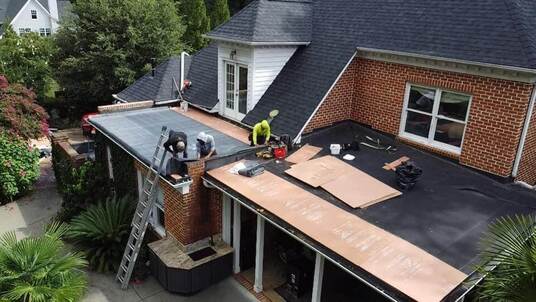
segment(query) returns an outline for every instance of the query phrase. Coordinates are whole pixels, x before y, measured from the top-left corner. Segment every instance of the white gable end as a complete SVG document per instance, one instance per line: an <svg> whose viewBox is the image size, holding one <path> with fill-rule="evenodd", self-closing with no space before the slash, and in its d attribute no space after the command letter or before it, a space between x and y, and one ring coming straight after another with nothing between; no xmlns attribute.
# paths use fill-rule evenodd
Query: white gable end
<svg viewBox="0 0 536 302"><path fill-rule="evenodd" d="M46 34L47 30L51 33L53 33L57 27L57 20L51 17L48 11L36 0L29 0L22 8L14 18L11 22L11 25L15 31L19 34L23 31L29 31L38 33L42 33ZM32 14L32 11L36 13ZM31 17L35 15L35 18Z"/></svg>

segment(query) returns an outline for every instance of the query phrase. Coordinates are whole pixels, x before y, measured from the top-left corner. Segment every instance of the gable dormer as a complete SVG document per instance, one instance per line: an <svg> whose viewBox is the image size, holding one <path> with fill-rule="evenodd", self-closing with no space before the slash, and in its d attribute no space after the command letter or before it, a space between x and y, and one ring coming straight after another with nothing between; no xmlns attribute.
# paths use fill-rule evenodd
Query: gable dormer
<svg viewBox="0 0 536 302"><path fill-rule="evenodd" d="M218 43L218 96L219 102L218 111L222 115L240 122L246 113L253 109L259 100L297 49L309 44L311 40L311 2L307 0L256 0L246 7L227 22L214 29L206 36Z"/></svg>

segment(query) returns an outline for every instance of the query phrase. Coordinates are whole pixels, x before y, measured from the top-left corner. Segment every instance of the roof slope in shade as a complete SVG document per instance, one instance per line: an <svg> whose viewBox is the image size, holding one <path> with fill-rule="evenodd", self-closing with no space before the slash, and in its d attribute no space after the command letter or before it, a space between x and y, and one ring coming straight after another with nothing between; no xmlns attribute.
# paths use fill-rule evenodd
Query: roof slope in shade
<svg viewBox="0 0 536 302"><path fill-rule="evenodd" d="M311 1L256 0L251 3L234 16L227 22L217 27L206 35L211 38L222 39L245 42L265 42L306 43L311 41L311 22L312 6Z"/></svg>
<svg viewBox="0 0 536 302"><path fill-rule="evenodd" d="M211 43L210 45L200 50L192 56L191 62L189 67L189 71L185 79L191 80L191 86L185 91L184 96L187 101L191 103L210 110L218 103L218 69L217 65L218 57L218 48L216 43Z"/></svg>
<svg viewBox="0 0 536 302"><path fill-rule="evenodd" d="M178 98L178 93L177 84L180 88L181 68L181 56L173 56L158 65L155 69L155 77L152 76L152 70L137 80L132 84L116 95L124 101L131 102L151 100L157 102L175 100Z"/></svg>
<svg viewBox="0 0 536 302"><path fill-rule="evenodd" d="M216 150L219 156L229 155L248 148L248 145L203 124L176 112L168 108L151 108L148 109L120 112L95 116L90 119L91 123L95 125L98 130L111 138L118 144L131 153L146 164L149 164L161 132L162 126L166 126L170 129L177 131L182 131L186 133L188 137L188 153L189 159L196 159L196 138L199 132L204 131L208 134L213 135L216 143Z"/></svg>
<svg viewBox="0 0 536 302"><path fill-rule="evenodd" d="M298 49L253 109L243 118L244 123L252 125L267 116L270 110L279 108L280 114L272 123L273 132L277 134L288 134L294 137L298 134L353 55L358 47L389 50L493 64L536 69L536 1L526 0L476 0L472 1L458 0L447 1L395 0L313 0L312 42L308 46Z"/></svg>

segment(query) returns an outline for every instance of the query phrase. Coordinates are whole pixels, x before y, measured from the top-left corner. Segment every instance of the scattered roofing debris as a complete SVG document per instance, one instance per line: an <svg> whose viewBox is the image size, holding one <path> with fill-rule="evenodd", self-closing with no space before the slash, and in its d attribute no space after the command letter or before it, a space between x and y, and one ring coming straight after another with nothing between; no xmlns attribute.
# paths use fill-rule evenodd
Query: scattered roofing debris
<svg viewBox="0 0 536 302"><path fill-rule="evenodd" d="M235 163L227 165L207 172L216 180L228 186L263 209L279 217L319 243L334 251L354 264L418 301L439 301L465 279L466 275L414 245L366 221L331 204L327 201L267 171L253 178L242 177L228 171Z"/></svg>
<svg viewBox="0 0 536 302"><path fill-rule="evenodd" d="M398 159L389 163L385 163L385 164L383 167L383 169L387 170L391 170L395 171L398 166L404 162L408 161L410 158L406 156L403 156Z"/></svg>

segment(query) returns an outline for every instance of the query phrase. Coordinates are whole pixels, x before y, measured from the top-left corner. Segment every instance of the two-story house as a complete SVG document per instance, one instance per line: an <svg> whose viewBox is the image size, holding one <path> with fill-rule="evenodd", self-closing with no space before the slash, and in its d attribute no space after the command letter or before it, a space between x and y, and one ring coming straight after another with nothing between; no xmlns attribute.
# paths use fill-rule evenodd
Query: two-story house
<svg viewBox="0 0 536 302"><path fill-rule="evenodd" d="M3 28L8 22L16 32L21 35L32 32L35 32L42 36L49 36L57 31L60 20L69 13L71 5L70 1L66 0L0 0L0 37L3 32Z"/></svg>
<svg viewBox="0 0 536 302"><path fill-rule="evenodd" d="M184 131L193 143L201 130L215 136L219 155L207 161L189 157L186 165L191 181L178 186L163 174L150 224L161 239L150 244L152 274L172 292L192 293L231 274L262 300L313 301L461 301L480 279L474 268L478 261L478 240L491 222L503 215L533 213L534 192L511 181L535 185L536 132L534 112L536 72L536 3L526 0L424 1L281 0L257 0L206 35L212 43L189 58L187 69L181 68L164 81L158 74L172 65L165 63L136 85L147 81L152 88L138 100L150 98L163 88L175 102L176 83L168 80L182 78L183 98L194 108L186 112L176 108L151 108L109 113L89 119L97 130L97 147L112 179L119 168L113 156L131 160L130 173L138 175L132 185L143 196L144 177L162 126ZM248 147L247 132L257 122L266 118L274 108L280 111L270 124L275 137L288 134L297 145L308 143L321 149L315 159L329 154L330 144L349 142L356 138L369 142L357 151L344 151L355 159L345 162L344 169L354 168L393 188L397 187L395 174L382 166L405 155L422 167L423 175L413 190L365 207L350 207L341 196L292 176L295 164L285 160L261 161L266 172L250 178L231 172L244 159L256 160L255 150ZM369 193L360 178L335 180L332 185L360 196ZM338 169L305 170L316 181ZM378 139L388 150L366 147ZM118 104L104 110L128 108L130 104Z"/></svg>

